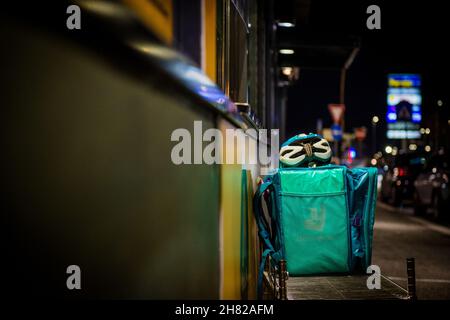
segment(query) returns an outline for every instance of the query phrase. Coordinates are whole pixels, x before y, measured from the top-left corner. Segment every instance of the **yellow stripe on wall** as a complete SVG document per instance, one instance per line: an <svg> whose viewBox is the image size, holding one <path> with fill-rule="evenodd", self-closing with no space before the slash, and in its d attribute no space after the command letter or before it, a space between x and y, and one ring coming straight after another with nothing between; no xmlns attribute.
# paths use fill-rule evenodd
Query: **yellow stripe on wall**
<svg viewBox="0 0 450 320"><path fill-rule="evenodd" d="M257 286L258 266L259 268L258 261L259 256L258 253L258 247L259 247L256 221L254 217L253 210L253 202L254 188L253 190L254 181L251 170L247 170L247 200L248 208L247 212L248 226L248 269L247 279L248 283L247 294L247 298L253 300L257 298Z"/></svg>
<svg viewBox="0 0 450 320"><path fill-rule="evenodd" d="M221 299L241 299L241 268L240 264L241 250L241 199L242 177L242 164L222 164L220 176L221 178L220 223L221 233L220 240L221 262L221 290L220 295ZM226 120L218 119L218 127L222 133L223 137L226 137L226 129L237 129ZM237 146L232 144L227 144L225 139L223 139L223 160L228 152L237 152Z"/></svg>
<svg viewBox="0 0 450 320"><path fill-rule="evenodd" d="M259 246L256 222L253 213L253 207L252 203L254 191L256 186L255 178L259 171L259 165L225 164L221 164L220 219L220 243L221 287L220 298L225 299L239 299L243 298L256 299L257 276L258 274ZM219 118L218 126L224 138L222 142L222 160L225 160L228 153L233 152L236 158L238 148L244 147L232 143L228 144L226 138L226 129L237 129L227 121ZM250 148L247 141L245 149L245 153L251 153L252 157L256 157L257 149ZM242 275L241 260L242 255L247 257L245 261L247 273ZM246 216L242 214L243 200L247 205ZM247 181L243 181L243 170L245 170ZM246 192L248 199L241 199ZM247 191L243 193L242 187L246 187ZM242 230L243 224L247 226L246 230ZM242 243L244 237L248 242ZM246 283L241 281L246 278ZM240 252L244 249L248 252ZM240 141L236 138L235 142Z"/></svg>
<svg viewBox="0 0 450 320"><path fill-rule="evenodd" d="M241 299L241 268L240 264L241 250L241 181L242 169L241 165L225 164L221 166L221 185L222 189L221 193L222 221L223 266L222 299Z"/></svg>
<svg viewBox="0 0 450 320"><path fill-rule="evenodd" d="M149 29L159 38L168 45L172 45L173 39L173 7L172 0L123 0L125 4L129 6Z"/></svg>
<svg viewBox="0 0 450 320"><path fill-rule="evenodd" d="M204 55L202 63L202 69L213 82L216 82L216 41L217 19L216 0L202 0L203 19L202 28L203 35L202 39L203 43L203 50L202 54Z"/></svg>

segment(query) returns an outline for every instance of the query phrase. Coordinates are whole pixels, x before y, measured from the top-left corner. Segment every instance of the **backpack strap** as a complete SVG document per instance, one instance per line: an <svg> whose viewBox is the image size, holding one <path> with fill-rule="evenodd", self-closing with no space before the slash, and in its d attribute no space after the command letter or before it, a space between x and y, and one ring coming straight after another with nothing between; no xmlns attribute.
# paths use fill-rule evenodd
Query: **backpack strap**
<svg viewBox="0 0 450 320"><path fill-rule="evenodd" d="M262 255L261 261L258 273L258 298L262 300L263 288L263 279L265 263L269 254L276 263L280 260L280 254L271 242L271 235L268 229L268 223L265 219L261 200L264 199L264 195L268 190L271 201L271 205L268 204L269 215L276 226L277 224L276 219L276 215L274 212L274 198L272 176L270 176L265 179L263 183L259 185L253 199L253 206L256 220L258 227L258 232L263 244L264 249ZM275 232L278 232L277 226Z"/></svg>
<svg viewBox="0 0 450 320"><path fill-rule="evenodd" d="M257 190L254 196L253 202L256 221L258 226L259 235L263 241L265 247L274 250L272 243L270 241L270 234L267 228L268 223L265 219L261 201L264 195L268 189L270 193L270 187L272 187L272 182L269 178L262 183L262 184L258 186ZM269 215L272 216L272 215L269 211ZM270 212L270 207L269 210Z"/></svg>

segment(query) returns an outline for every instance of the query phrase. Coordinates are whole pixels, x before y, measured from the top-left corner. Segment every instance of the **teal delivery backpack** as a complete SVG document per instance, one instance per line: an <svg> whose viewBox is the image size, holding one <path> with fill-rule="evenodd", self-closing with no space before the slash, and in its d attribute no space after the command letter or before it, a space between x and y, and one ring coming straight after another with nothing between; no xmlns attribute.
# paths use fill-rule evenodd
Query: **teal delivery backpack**
<svg viewBox="0 0 450 320"><path fill-rule="evenodd" d="M258 188L254 197L254 210L260 237L264 248L259 272L258 291L261 297L263 273L267 256L271 255L271 261L276 264L281 260L286 260L287 270L290 276L321 274L351 273L357 270L365 270L371 263L372 241L377 187L377 168L356 168L352 169L342 166L328 164L317 167L281 167L274 175L268 176ZM263 211L263 201L268 209Z"/></svg>

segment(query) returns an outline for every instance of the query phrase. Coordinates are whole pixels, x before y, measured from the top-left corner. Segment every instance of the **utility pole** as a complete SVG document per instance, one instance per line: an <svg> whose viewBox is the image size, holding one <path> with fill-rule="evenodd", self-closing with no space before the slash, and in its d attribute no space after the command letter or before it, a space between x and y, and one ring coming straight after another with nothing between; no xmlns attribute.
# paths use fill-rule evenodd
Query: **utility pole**
<svg viewBox="0 0 450 320"><path fill-rule="evenodd" d="M372 117L372 156L377 152L376 147L376 127L379 121L379 117L375 115L375 116Z"/></svg>
<svg viewBox="0 0 450 320"><path fill-rule="evenodd" d="M345 99L345 91L346 73L347 69L345 65L341 70L340 85L340 93L339 101L343 106ZM338 158L341 159L341 141L335 141L335 153ZM346 117L342 116L340 125L342 129L342 133L346 132L345 131L345 118Z"/></svg>
<svg viewBox="0 0 450 320"><path fill-rule="evenodd" d="M340 104L344 105L345 103L345 91L346 77L346 73L353 61L359 51L359 48L354 48L350 55L346 61L342 69L341 68L340 87L339 98ZM342 129L342 132L344 135L345 131L345 119L346 118L342 117L340 125ZM341 155L340 144L338 141L338 147L337 145L338 151L337 155L340 159Z"/></svg>

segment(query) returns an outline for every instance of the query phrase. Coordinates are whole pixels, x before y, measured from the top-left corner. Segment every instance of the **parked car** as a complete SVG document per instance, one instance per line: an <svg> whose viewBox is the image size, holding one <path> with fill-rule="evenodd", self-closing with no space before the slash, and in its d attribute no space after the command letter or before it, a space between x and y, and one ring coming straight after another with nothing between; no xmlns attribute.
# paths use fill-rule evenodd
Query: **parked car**
<svg viewBox="0 0 450 320"><path fill-rule="evenodd" d="M393 158L390 166L384 175L381 186L380 196L383 201L392 204L396 206L414 203L414 194L415 190L414 186L414 182L418 175L423 171L426 161L425 155L418 153L407 153L403 154L400 154Z"/></svg>
<svg viewBox="0 0 450 320"><path fill-rule="evenodd" d="M440 154L430 158L424 172L418 175L418 176L414 183L415 189L414 197L415 201L414 205L416 215L430 214L433 218L441 220L447 220L450 218L449 197L449 169L448 156L444 154Z"/></svg>

